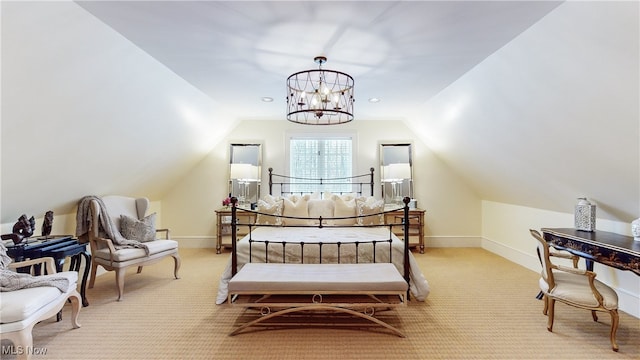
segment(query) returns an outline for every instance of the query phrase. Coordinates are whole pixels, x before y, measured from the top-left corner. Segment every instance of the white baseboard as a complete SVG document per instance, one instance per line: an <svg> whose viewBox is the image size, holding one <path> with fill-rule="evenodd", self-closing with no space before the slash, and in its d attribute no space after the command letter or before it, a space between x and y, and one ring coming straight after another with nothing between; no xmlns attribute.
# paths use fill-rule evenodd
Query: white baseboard
<svg viewBox="0 0 640 360"><path fill-rule="evenodd" d="M436 248L443 247L481 247L482 238L477 236L425 236L425 247L427 248L432 247Z"/></svg>
<svg viewBox="0 0 640 360"><path fill-rule="evenodd" d="M172 236L172 239L179 242L179 247L188 248L216 248L216 236L186 236L178 237Z"/></svg>

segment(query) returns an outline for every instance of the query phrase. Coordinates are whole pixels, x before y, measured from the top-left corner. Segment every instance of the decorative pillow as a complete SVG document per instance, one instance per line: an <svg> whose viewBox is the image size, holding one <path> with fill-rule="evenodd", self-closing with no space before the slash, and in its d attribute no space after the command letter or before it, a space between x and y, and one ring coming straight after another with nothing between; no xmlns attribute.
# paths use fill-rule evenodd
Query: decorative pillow
<svg viewBox="0 0 640 360"><path fill-rule="evenodd" d="M292 196L288 198L283 198L283 216L289 216L307 218L309 217L308 212L308 206L309 194L304 196ZM284 225L310 225L309 219L295 219L283 218ZM291 198L298 199L296 202L290 200Z"/></svg>
<svg viewBox="0 0 640 360"><path fill-rule="evenodd" d="M322 195L324 195L323 199L330 199L334 200L337 197L345 201L349 201L354 199L358 197L358 193L353 193L335 194L330 192L326 192Z"/></svg>
<svg viewBox="0 0 640 360"><path fill-rule="evenodd" d="M358 198L356 201L357 212L358 216L364 216L366 217L359 217L357 220L358 225L379 225L384 224L384 214L381 213L384 211L384 200L376 200L373 198L367 198L364 202L362 198ZM371 216L365 216L370 214Z"/></svg>
<svg viewBox="0 0 640 360"><path fill-rule="evenodd" d="M262 225L275 225L279 226L282 225L282 218L281 218L283 210L283 199L274 200L273 204L263 200L258 200L257 207L256 211L267 215L258 214L257 216L256 223Z"/></svg>
<svg viewBox="0 0 640 360"><path fill-rule="evenodd" d="M125 215L121 215L120 220L120 231L123 237L129 240L135 240L141 242L156 241L156 231L155 227L156 217L156 213L152 213L141 220L136 219Z"/></svg>
<svg viewBox="0 0 640 360"><path fill-rule="evenodd" d="M311 199L308 203L308 210L309 216L315 224L319 224L319 217L322 216L322 218L330 218L334 216L334 203L332 200L324 199ZM323 220L323 224L325 223Z"/></svg>
<svg viewBox="0 0 640 360"><path fill-rule="evenodd" d="M293 203L297 203L300 199L305 198L308 200L310 196L311 195L303 195L295 194L291 194L287 196L283 196L283 200L284 199L288 200Z"/></svg>
<svg viewBox="0 0 640 360"><path fill-rule="evenodd" d="M340 195L340 198L346 201L354 200L354 199L358 198L358 194L354 193L345 193Z"/></svg>
<svg viewBox="0 0 640 360"><path fill-rule="evenodd" d="M263 201L267 203L266 204L272 205L276 203L276 202L281 199L279 197L275 197L271 195L267 194L268 195L263 196Z"/></svg>
<svg viewBox="0 0 640 360"><path fill-rule="evenodd" d="M357 216L356 200L353 199L346 201L341 197L337 195L333 195L332 200L334 203L334 217L353 217ZM333 225L355 225L357 218L351 218L349 219L339 219L333 220Z"/></svg>
<svg viewBox="0 0 640 360"><path fill-rule="evenodd" d="M316 192L309 194L309 200L320 199L322 199L322 193L316 191Z"/></svg>

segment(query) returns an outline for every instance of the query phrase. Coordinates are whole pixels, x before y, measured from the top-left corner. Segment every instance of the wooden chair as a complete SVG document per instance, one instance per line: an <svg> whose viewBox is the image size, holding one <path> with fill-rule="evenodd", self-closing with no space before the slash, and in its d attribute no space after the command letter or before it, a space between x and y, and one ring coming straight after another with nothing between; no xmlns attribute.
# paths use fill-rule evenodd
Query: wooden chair
<svg viewBox="0 0 640 360"><path fill-rule="evenodd" d="M591 310L594 322L598 320L596 311L608 312L611 318L610 339L613 351L618 351L618 346L616 342L616 333L619 321L618 308L618 296L612 288L595 279L597 274L591 271L563 266L552 263L550 257L559 255L550 253L549 246L538 231L530 230L531 235L538 241L538 251L541 255L542 269L541 276L539 283L543 296L544 305L543 314L548 315L547 329L551 332L553 327L554 319L554 308L556 300L575 307ZM564 253L559 257L566 257Z"/></svg>
<svg viewBox="0 0 640 360"><path fill-rule="evenodd" d="M169 256L174 258L174 275L177 280L181 262L178 252L178 242L169 238L169 229L156 229L155 231L165 233L165 239L158 239L144 243L148 249L148 255L143 248L118 248L112 239L106 237L105 232L101 230L101 211L99 201L93 199L90 204L91 220L89 235L89 239L92 254L91 273L89 288L93 288L98 265L109 271L116 271L116 283L118 290L118 301L123 300L125 272L127 268L134 266L138 267L138 274L142 271L143 266L150 265L164 259ZM135 198L120 196L106 196L101 198L102 202L106 208L106 212L118 231L120 230L121 214L141 221L145 216L149 202L147 198Z"/></svg>

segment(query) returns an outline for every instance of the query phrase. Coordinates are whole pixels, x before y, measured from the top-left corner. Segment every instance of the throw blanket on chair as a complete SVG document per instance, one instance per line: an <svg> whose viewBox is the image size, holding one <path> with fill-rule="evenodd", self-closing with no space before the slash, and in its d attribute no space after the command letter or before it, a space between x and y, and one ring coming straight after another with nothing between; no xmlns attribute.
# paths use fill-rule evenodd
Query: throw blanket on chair
<svg viewBox="0 0 640 360"><path fill-rule="evenodd" d="M0 292L7 292L27 288L32 288L36 287L49 286L58 288L62 293L66 293L69 287L69 281L67 278L58 276L54 274L39 276L34 276L24 273L17 273L8 269L8 266L11 262L11 258L6 255L6 248L3 243L0 242Z"/></svg>
<svg viewBox="0 0 640 360"><path fill-rule="evenodd" d="M116 249L127 248L131 248L131 247L144 249L147 255L149 255L149 249L145 244L135 240L130 240L123 237L106 211L106 207L101 198L94 196L84 196L79 202L76 217L76 235L80 241L86 243L88 240L88 232L90 231L92 221L90 207L90 203L93 199L98 202L100 211L100 231L103 231L107 238L112 240Z"/></svg>

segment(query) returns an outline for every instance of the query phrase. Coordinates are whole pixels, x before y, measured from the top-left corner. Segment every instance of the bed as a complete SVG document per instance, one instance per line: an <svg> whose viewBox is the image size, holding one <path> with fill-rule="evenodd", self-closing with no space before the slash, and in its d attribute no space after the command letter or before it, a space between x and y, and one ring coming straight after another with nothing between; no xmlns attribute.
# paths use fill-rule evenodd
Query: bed
<svg viewBox="0 0 640 360"><path fill-rule="evenodd" d="M385 227L374 227L350 228L326 226L322 228L316 227L257 227L236 243L236 270L240 270L247 263L283 262L283 254L287 263L320 263L320 259L326 263L356 263L356 254L358 263L373 262L373 253L377 262L391 262L401 274L404 274L404 243ZM409 252L409 282L411 294L417 301L424 301L429 294L430 288L413 254ZM234 274L232 270L233 251L219 281L216 303L221 304L228 300L228 283ZM373 243L364 242L376 240L376 251L372 253ZM338 242L340 242L340 259L338 259ZM287 241L284 252L281 241ZM359 242L357 253L354 246L357 240ZM391 253L387 243L391 239ZM320 247L318 242L322 242L322 251ZM265 241L269 241L269 245L265 246ZM304 247L298 244L305 243Z"/></svg>
<svg viewBox="0 0 640 360"><path fill-rule="evenodd" d="M250 232L241 239L237 239L236 226L232 226L232 253L220 280L216 303L241 303L235 299L240 295L258 295L242 306L259 309L278 307L280 313L311 309L343 312L362 317L383 326L401 336L400 332L372 316L376 308L387 309L400 304L404 306L411 296L423 302L429 294L429 286L407 244L394 235L391 225L384 224L384 205L372 196L361 195L370 186L369 194L373 194L373 171L360 177L366 178L364 183L355 184L356 192L342 193L318 191L297 194L281 189L279 196L272 196L274 184L289 185L296 179L288 178L282 182L274 181L275 174L269 169L269 195L259 201L256 210L242 209L256 213L255 224L240 224L236 216L236 207L232 208L232 224L249 226ZM310 304L286 300L283 308L277 297L283 295L305 295L312 295ZM335 297L318 304L318 295L311 289L317 286L325 286L321 293ZM360 300L351 300L347 306L341 296L359 295ZM350 273L354 279L339 284L327 279L347 278ZM317 181L322 186L332 182L327 179ZM408 197L403 205L408 219ZM253 324L244 324L241 329ZM304 179L307 185L310 179Z"/></svg>
<svg viewBox="0 0 640 360"><path fill-rule="evenodd" d="M341 245L341 263L373 261L373 254L376 254L376 260L393 263L401 274L404 274L404 257L405 243L393 234L390 225L371 226L372 218L385 219L377 213L380 209L363 207L362 214L354 213L351 217L345 216L300 218L292 216L294 221L289 225L281 226L282 212L274 211L273 206L264 211L265 207L258 206L257 210L243 210L255 212L260 217L266 218L266 224L249 224L252 230L239 241L234 233L232 242L235 246L219 282L216 304L221 304L227 301L229 279L248 262L283 262L282 245L277 246L275 241L306 242L305 259L300 258L300 245L287 245L284 258L285 262L319 262L318 257L321 250L316 246L310 246L310 242L326 239L324 243L342 244L360 242L367 240L378 240L390 241L392 249L389 253L388 241L386 248L380 244L376 245L376 252L371 252L372 244L361 244L358 249L356 258L355 245L349 246ZM278 190L279 196L296 196L291 189L292 183L302 183L318 187L311 192L329 194L322 191L328 188L327 184L341 183L346 181L352 184L356 196L364 197L373 195L373 167L368 173L345 179L299 179L277 174L269 167L269 197L273 197L274 190ZM416 300L424 301L430 293L429 285L412 253L408 252L409 281L411 293ZM337 262L337 245L333 246L323 245L322 256L326 262ZM333 199L335 210L341 209L345 201L351 194L334 194L326 196ZM272 240L267 251L264 246L260 247L249 241L267 241ZM334 211L334 215L343 215L347 212ZM312 215L328 213L321 209ZM360 218L364 220L359 222L368 226L357 225ZM356 226L350 226L354 221ZM306 194L297 194L302 197Z"/></svg>

